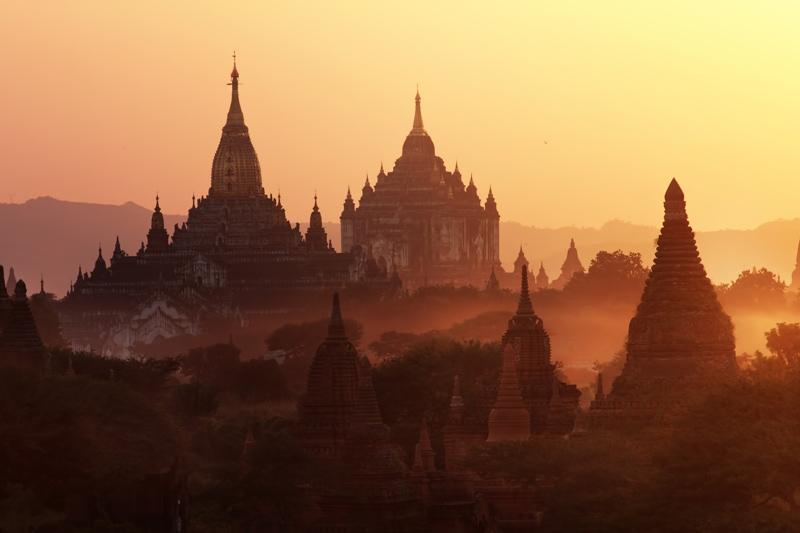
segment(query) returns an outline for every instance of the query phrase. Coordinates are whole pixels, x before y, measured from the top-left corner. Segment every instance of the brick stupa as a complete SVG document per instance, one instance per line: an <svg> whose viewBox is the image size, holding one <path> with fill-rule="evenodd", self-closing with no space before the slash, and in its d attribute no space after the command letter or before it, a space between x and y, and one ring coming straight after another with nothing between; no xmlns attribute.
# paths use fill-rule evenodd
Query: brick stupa
<svg viewBox="0 0 800 533"><path fill-rule="evenodd" d="M735 360L735 343L731 319L723 310L703 266L686 212L684 195L677 181L673 179L666 192L664 204L665 214L653 265L635 316L630 322L626 347L627 359L623 370L607 396L599 395L592 405L590 420L593 426L636 419L646 422L656 420L669 411L668 407L682 403L693 390L701 390L704 385L735 375L737 368Z"/></svg>
<svg viewBox="0 0 800 533"><path fill-rule="evenodd" d="M318 348L309 371L307 393L299 408L299 437L305 449L317 457L340 458L346 441L357 406L360 382L358 353L346 335L340 308L339 295L334 293L331 314L327 337Z"/></svg>

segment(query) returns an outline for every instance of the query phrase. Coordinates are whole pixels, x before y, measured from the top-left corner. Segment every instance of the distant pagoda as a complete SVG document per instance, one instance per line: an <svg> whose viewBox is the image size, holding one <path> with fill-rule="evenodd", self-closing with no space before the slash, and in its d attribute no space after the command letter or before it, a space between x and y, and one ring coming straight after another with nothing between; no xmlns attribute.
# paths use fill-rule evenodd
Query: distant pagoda
<svg viewBox="0 0 800 533"><path fill-rule="evenodd" d="M388 172L381 166L373 185L367 177L357 206L348 188L340 218L342 251L362 250L372 257L383 271L397 270L404 283L411 288L426 284L451 283L483 286L492 268L500 269L499 250L499 212L490 186L485 202L481 202L475 182L471 175L465 187L457 162L452 171L448 170L442 158L436 154L434 143L423 124L420 94L416 93L412 127L405 139L400 156Z"/></svg>
<svg viewBox="0 0 800 533"><path fill-rule="evenodd" d="M527 267L522 267L520 297L517 310L509 321L507 329L502 339L502 346L512 345L518 357L516 364L521 391L530 412L531 422L531 432L536 433L552 433L565 434L572 430L580 396L580 392L575 385L563 383L556 376L556 366L551 360L551 348L549 335L545 329L542 320L534 311L530 296ZM558 420L550 411L553 397L559 398L558 412L564 415ZM556 386L560 388L556 395L552 389Z"/></svg>
<svg viewBox="0 0 800 533"><path fill-rule="evenodd" d="M798 244L796 255L795 267L792 273L792 277L791 281L790 290L795 291L800 291L800 241Z"/></svg>
<svg viewBox="0 0 800 533"><path fill-rule="evenodd" d="M352 286L388 292L397 282L390 283L388 273L377 268L374 260L359 251L336 252L327 236L315 194L307 231L303 235L299 224L288 221L280 196L265 193L259 160L246 124L239 98L239 73L235 61L230 77L231 92L228 112L212 162L208 194L192 200L186 223L167 229L158 195L150 220L150 228L137 253L127 254L118 239L108 262L100 250L91 273L80 271L62 307L64 332L75 347L91 349L108 355L127 356L135 343L148 344L155 337L167 338L196 332L197 328L175 327L176 323L201 324L236 315L259 316L267 309L305 308L311 297ZM150 315L148 305L156 294L174 311L166 324L156 318L134 332L123 326L137 317Z"/></svg>
<svg viewBox="0 0 800 533"><path fill-rule="evenodd" d="M359 377L359 360L357 351L346 335L340 307L338 294L334 294L331 314L327 337L317 350L309 370L307 392L299 407L299 437L305 449L317 457L336 459L341 457L344 452L344 446L349 434L358 402L360 382Z"/></svg>
<svg viewBox="0 0 800 533"><path fill-rule="evenodd" d="M585 270L580 260L574 239L571 239L565 260L562 265L559 277L554 280L551 286L556 289L563 289L569 282L576 273L581 272Z"/></svg>
<svg viewBox="0 0 800 533"><path fill-rule="evenodd" d="M595 427L637 418L650 423L666 411L670 404L681 402L691 390L734 375L737 370L732 322L719 303L712 285L702 264L685 208L684 193L674 178L666 191L664 206L665 214L653 265L635 316L630 322L626 347L627 359L621 375L615 380L611 391L605 396L600 392L592 405L590 421Z"/></svg>
<svg viewBox="0 0 800 533"><path fill-rule="evenodd" d="M44 360L45 349L40 336L28 302L26 284L20 279L16 283L13 297L9 301L6 294L0 294L0 309L2 313L3 322L0 326L0 363L10 363L15 365L40 366Z"/></svg>

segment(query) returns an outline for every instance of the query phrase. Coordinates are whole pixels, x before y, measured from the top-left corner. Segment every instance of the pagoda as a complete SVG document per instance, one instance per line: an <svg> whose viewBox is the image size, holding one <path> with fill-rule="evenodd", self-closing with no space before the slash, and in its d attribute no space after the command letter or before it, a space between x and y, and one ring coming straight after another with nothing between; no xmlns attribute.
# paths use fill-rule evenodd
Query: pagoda
<svg viewBox="0 0 800 533"><path fill-rule="evenodd" d="M540 268L536 277L535 281L537 290L543 290L549 288L550 285L549 278L543 266L543 262L540 262Z"/></svg>
<svg viewBox="0 0 800 533"><path fill-rule="evenodd" d="M288 221L281 199L265 192L260 163L240 104L239 83L240 75L234 59L230 80L231 91L228 111L211 164L210 186L207 195L192 199L186 222L167 229L158 195L150 220L150 228L137 253L128 254L117 240L109 261L99 249L92 272L79 274L61 309L65 334L76 347L91 349L110 355L126 356L135 342L148 343L146 338L118 336L119 324L130 321L154 295L164 295L179 312L172 321L204 323L236 315L261 317L265 308L284 310L305 308L310 293L316 296L349 286L365 287L381 294L390 288L388 272L372 267L366 254L358 250L339 253L334 250L323 226L323 218L315 194L307 231L303 235L299 224ZM108 342L114 336L124 340Z"/></svg>
<svg viewBox="0 0 800 533"><path fill-rule="evenodd" d="M14 294L8 306L7 295L0 295L0 307L5 309L5 318L0 330L0 360L4 363L37 367L44 362L45 349L40 336L28 302L26 284L21 279L16 282Z"/></svg>
<svg viewBox="0 0 800 533"><path fill-rule="evenodd" d="M799 241L797 250L796 255L795 267L792 273L792 277L791 282L789 289L793 291L800 291L800 243Z"/></svg>
<svg viewBox="0 0 800 533"><path fill-rule="evenodd" d="M499 269L499 213L491 187L483 205L472 175L465 186L457 162L451 172L436 153L434 143L424 126L421 109L421 97L417 91L412 126L403 144L401 156L396 160L392 169L386 172L382 164L373 184L367 176L357 206L348 188L341 215L342 251L362 250L374 257L380 268L387 272L394 266L406 285L411 288L426 284L449 283L483 285L493 267Z"/></svg>
<svg viewBox="0 0 800 533"><path fill-rule="evenodd" d="M520 388L531 416L531 431L535 433L552 432L561 433L568 432L574 421L580 395L580 392L575 385L563 383L556 376L556 366L551 360L551 348L549 334L545 329L541 318L535 313L530 297L527 268L522 268L521 273L520 298L516 312L509 321L507 329L502 339L502 346L512 345L518 356L517 366ZM549 414L554 387L560 387L557 397L569 408L559 405L559 411L568 418L555 422L554 417Z"/></svg>
<svg viewBox="0 0 800 533"><path fill-rule="evenodd" d="M651 423L667 413L670 406L681 404L692 391L735 375L737 370L735 359L735 341L731 319L722 308L702 263L687 215L684 194L677 181L673 178L665 194L663 223L659 237L654 261L635 315L630 321L626 346L627 358L622 372L607 395L600 391L592 405L590 423L597 427L635 419L645 423Z"/></svg>
<svg viewBox="0 0 800 533"><path fill-rule="evenodd" d="M580 260L574 239L571 239L565 260L562 265L559 277L554 280L551 286L556 289L563 289L576 273L585 271L585 270Z"/></svg>
<svg viewBox="0 0 800 533"><path fill-rule="evenodd" d="M312 362L308 376L308 383L306 395L299 406L299 437L305 449L315 456L325 458L336 459L342 456L356 408L359 391L359 357L357 351L346 335L340 307L339 297L337 292L333 297L332 308L327 337L318 348Z"/></svg>

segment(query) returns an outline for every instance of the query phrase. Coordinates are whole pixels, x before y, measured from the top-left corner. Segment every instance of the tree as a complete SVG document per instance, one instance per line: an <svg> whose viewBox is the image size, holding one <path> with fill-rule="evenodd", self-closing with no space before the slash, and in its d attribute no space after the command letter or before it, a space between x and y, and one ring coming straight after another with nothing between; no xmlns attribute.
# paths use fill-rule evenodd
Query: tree
<svg viewBox="0 0 800 533"><path fill-rule="evenodd" d="M776 327L765 333L767 343L767 347L772 354L781 360L786 367L793 368L800 368L800 324L796 323L778 323Z"/></svg>
<svg viewBox="0 0 800 533"><path fill-rule="evenodd" d="M720 297L724 304L755 309L776 309L784 306L786 285L776 274L764 268L754 269L742 271L734 282L729 285L723 285L720 289Z"/></svg>
<svg viewBox="0 0 800 533"><path fill-rule="evenodd" d="M642 264L641 254L633 252L627 254L620 250L612 252L600 251L592 261L587 272L579 272L574 275L564 289L565 296L593 301L625 301L639 299L649 272Z"/></svg>
<svg viewBox="0 0 800 533"><path fill-rule="evenodd" d="M327 335L329 319L325 318L316 321L283 325L272 332L266 339L267 348L272 351L283 352L284 359L281 369L290 390L299 393L304 391L308 373L314 354ZM363 327L356 321L345 319L345 328L348 338L354 345L358 345L363 333Z"/></svg>

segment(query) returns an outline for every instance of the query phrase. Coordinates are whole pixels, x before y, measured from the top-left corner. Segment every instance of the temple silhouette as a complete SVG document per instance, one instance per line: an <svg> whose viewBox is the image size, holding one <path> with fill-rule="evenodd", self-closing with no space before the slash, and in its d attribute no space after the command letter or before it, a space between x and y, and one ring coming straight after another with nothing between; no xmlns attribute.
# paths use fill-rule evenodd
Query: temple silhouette
<svg viewBox="0 0 800 533"><path fill-rule="evenodd" d="M347 252L361 246L385 270L396 270L407 287L441 283L469 284L483 286L492 269L502 272L499 257L499 214L494 196L490 186L485 202L481 203L473 177L465 187L457 162L452 172L448 170L442 158L436 155L434 143L423 125L420 95L417 91L412 128L404 141L401 155L387 173L382 163L373 186L367 176L357 206L349 189L340 218L342 250Z"/></svg>
<svg viewBox="0 0 800 533"><path fill-rule="evenodd" d="M627 362L608 395L603 394L602 377L589 414L590 424L596 428L635 423L650 424L668 415L673 407L685 403L691 392L735 375L738 369L735 359L735 341L731 319L724 311L703 266L688 218L684 194L677 181L673 178L665 194L663 223L658 240L654 262L635 316L630 321L626 346Z"/></svg>
<svg viewBox="0 0 800 533"><path fill-rule="evenodd" d="M150 343L154 338L198 333L203 317L218 315L241 319L250 310L267 307L282 309L301 303L303 298L287 298L291 294L357 285L383 290L400 281L397 276L390 276L386 265L376 263L366 247L350 245L343 254L334 250L325 231L315 195L306 234L288 220L280 197L265 192L258 158L249 134L239 99L239 74L235 62L230 76L231 98L226 121L212 162L210 187L206 196L193 198L187 221L168 233L157 196L147 237L135 253L125 252L118 238L108 261L100 246L92 270L85 272L79 267L77 276L61 307L65 333L74 346L117 355L126 355L133 343Z"/></svg>

